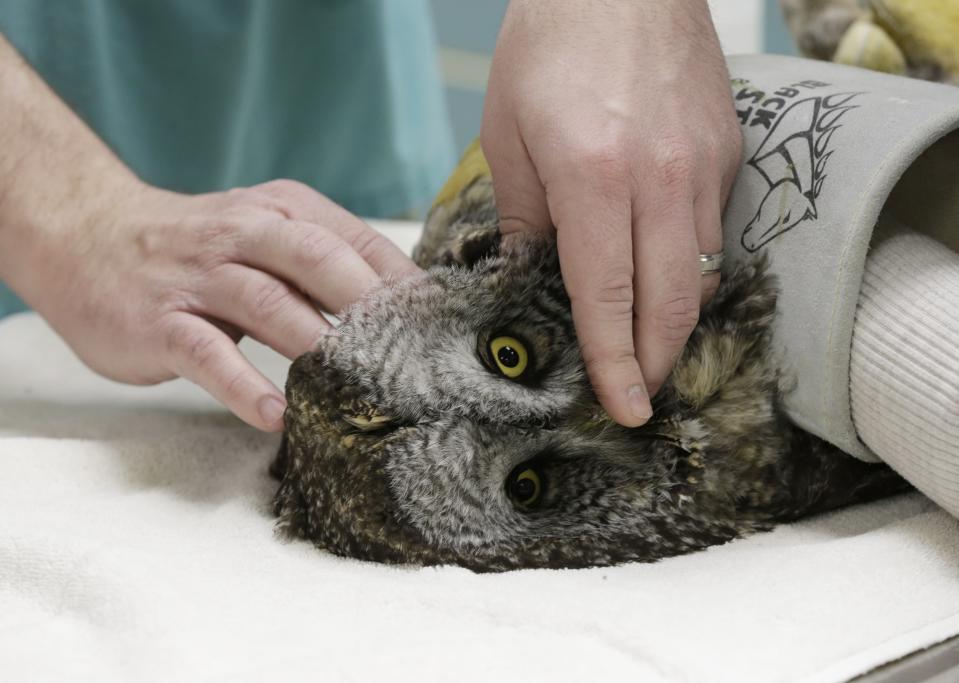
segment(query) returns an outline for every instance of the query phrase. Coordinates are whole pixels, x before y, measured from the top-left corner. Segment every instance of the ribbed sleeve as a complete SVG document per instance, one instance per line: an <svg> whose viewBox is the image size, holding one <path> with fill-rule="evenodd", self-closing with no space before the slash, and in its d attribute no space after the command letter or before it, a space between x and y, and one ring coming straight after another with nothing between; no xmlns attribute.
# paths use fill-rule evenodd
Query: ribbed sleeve
<svg viewBox="0 0 959 683"><path fill-rule="evenodd" d="M869 255L854 328L850 381L852 415L858 435L869 448L915 486L954 515L959 516L959 255L935 240L904 229L875 246Z"/></svg>

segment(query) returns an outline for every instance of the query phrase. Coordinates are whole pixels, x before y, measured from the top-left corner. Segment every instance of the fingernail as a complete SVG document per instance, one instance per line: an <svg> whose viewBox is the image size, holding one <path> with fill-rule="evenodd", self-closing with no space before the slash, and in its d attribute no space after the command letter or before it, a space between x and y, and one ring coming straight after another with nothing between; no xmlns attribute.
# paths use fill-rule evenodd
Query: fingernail
<svg viewBox="0 0 959 683"><path fill-rule="evenodd" d="M261 417L267 424L272 426L277 422L282 419L286 407L286 403L274 396L266 396L259 401L258 408Z"/></svg>
<svg viewBox="0 0 959 683"><path fill-rule="evenodd" d="M634 385L628 389L627 394L628 403L631 411L635 417L645 422L652 416L652 410L649 398L644 387L640 385Z"/></svg>

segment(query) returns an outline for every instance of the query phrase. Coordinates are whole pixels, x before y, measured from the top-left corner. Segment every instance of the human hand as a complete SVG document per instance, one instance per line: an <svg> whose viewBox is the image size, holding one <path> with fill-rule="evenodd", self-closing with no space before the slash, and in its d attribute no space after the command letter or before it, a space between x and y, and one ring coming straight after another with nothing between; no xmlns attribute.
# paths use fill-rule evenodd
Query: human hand
<svg viewBox="0 0 959 683"><path fill-rule="evenodd" d="M292 359L312 347L320 335L332 332L316 305L335 313L391 274L400 277L418 269L398 249L357 218L302 183L281 180L221 193L187 196L153 188L141 182L51 90L0 33L0 229L0 278L41 314L90 367L108 377L128 383L149 384L180 376L196 382L248 423L263 430L281 429L284 395L243 357L235 343L246 333Z"/></svg>
<svg viewBox="0 0 959 683"><path fill-rule="evenodd" d="M480 139L490 166L503 234L556 229L560 263L586 368L598 398L614 420L629 427L641 424L651 416L650 397L661 387L697 321L700 307L718 288L719 275L701 276L698 255L722 249L721 212L739 166L742 142L732 103L728 74L705 0L568 1L514 0L509 5L493 59Z"/></svg>
<svg viewBox="0 0 959 683"><path fill-rule="evenodd" d="M246 333L291 359L312 348L320 336L333 331L315 305L333 313L356 300L388 274L401 276L418 270L395 246L353 215L303 184L281 179L252 187L196 196L181 195L146 186L138 182L103 201L90 218L31 250L33 276L20 284L33 295L28 299L89 367L110 378L132 384L154 384L180 375L198 384L250 425L269 432L282 429L283 393L249 363L235 344Z"/></svg>

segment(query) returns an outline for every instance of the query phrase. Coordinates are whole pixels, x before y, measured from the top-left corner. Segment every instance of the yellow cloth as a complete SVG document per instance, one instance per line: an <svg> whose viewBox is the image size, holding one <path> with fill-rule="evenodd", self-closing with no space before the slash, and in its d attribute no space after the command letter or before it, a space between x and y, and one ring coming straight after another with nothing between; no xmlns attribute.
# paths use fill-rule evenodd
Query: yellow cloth
<svg viewBox="0 0 959 683"><path fill-rule="evenodd" d="M887 73L901 75L906 73L907 66L906 59L899 47L883 29L868 19L861 19L854 22L841 38L832 60L837 63L866 68Z"/></svg>
<svg viewBox="0 0 959 683"><path fill-rule="evenodd" d="M916 65L933 64L940 67L953 80L959 79L959 0L870 0L876 24L882 27L895 42L906 56L909 62Z"/></svg>
<svg viewBox="0 0 959 683"><path fill-rule="evenodd" d="M448 202L457 196L461 190L478 177L490 175L490 170L480 145L478 137L465 150L457 166L451 174L433 202L434 207Z"/></svg>

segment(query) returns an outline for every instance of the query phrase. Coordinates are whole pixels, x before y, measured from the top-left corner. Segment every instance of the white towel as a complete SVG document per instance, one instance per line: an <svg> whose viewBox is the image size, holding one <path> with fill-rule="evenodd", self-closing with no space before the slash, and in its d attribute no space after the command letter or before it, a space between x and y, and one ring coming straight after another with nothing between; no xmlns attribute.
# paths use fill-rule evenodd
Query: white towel
<svg viewBox="0 0 959 683"><path fill-rule="evenodd" d="M335 558L303 542L284 543L273 537L270 504L275 485L266 472L279 440L246 427L192 385L179 381L152 388L125 387L97 377L83 367L38 317L24 314L0 321L0 676L8 681L248 681L273 680L360 681L570 681L597 680L741 682L840 681L959 633L959 523L915 493L838 512L698 553L653 564L578 571L526 571L479 576L461 568L395 568ZM242 346L269 377L282 384L288 363L260 346ZM392 233L408 246L415 230Z"/></svg>

